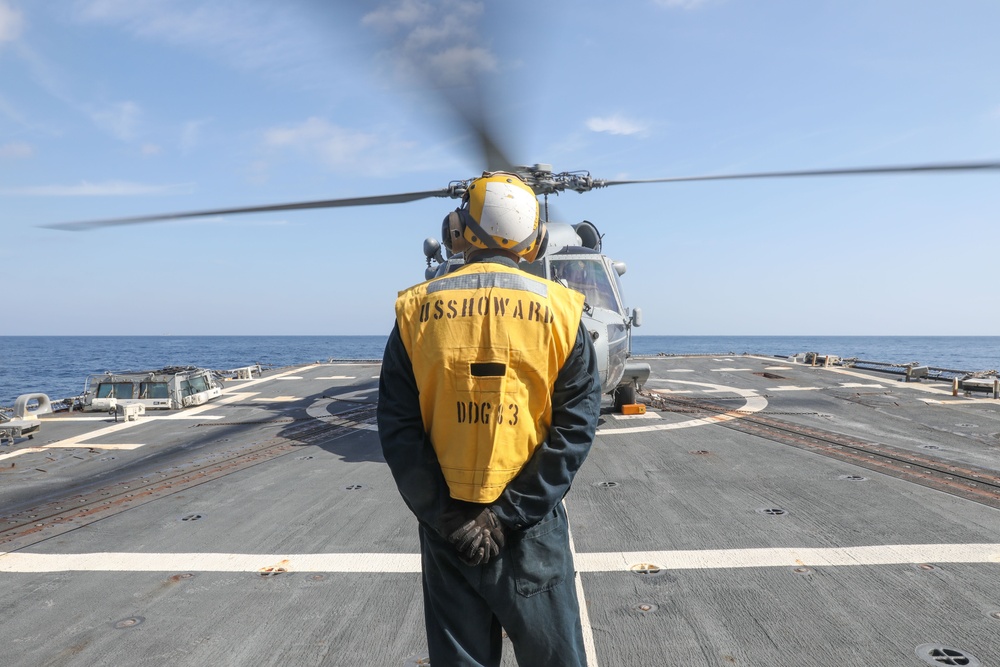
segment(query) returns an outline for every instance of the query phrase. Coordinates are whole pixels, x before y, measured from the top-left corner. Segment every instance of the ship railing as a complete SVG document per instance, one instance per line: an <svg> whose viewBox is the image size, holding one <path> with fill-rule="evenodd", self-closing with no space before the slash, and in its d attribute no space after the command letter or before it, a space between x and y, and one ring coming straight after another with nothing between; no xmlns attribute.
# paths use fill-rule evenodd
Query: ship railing
<svg viewBox="0 0 1000 667"><path fill-rule="evenodd" d="M881 362L852 358L842 360L842 364L846 366L906 376L911 378L924 377L931 380L951 381L956 378L963 380L995 377L999 374L997 370L989 370L975 371L929 366L925 366L917 362L912 362L904 364Z"/></svg>
<svg viewBox="0 0 1000 667"><path fill-rule="evenodd" d="M250 380L255 376L259 377L264 371L260 363L252 365L233 369L218 370L212 371L217 378L236 380Z"/></svg>

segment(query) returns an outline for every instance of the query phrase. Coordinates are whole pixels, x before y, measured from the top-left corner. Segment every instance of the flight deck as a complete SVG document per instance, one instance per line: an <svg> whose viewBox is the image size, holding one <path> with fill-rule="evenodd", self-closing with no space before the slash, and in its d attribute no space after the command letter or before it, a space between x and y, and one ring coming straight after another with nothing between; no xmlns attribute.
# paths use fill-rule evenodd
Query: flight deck
<svg viewBox="0 0 1000 667"><path fill-rule="evenodd" d="M569 519L590 665L905 666L1000 665L1000 403L989 392L956 392L950 383L924 378L911 382L876 371L806 364L771 356L648 356L651 374L640 393L645 414L619 415L606 398L595 444L565 501ZM252 379L227 381L218 400L183 410L149 410L128 420L104 413L65 412L43 418L39 432L0 449L0 659L3 665L427 665L416 524L382 459L375 423L379 363L335 362L277 369ZM503 665L515 664L508 644Z"/></svg>

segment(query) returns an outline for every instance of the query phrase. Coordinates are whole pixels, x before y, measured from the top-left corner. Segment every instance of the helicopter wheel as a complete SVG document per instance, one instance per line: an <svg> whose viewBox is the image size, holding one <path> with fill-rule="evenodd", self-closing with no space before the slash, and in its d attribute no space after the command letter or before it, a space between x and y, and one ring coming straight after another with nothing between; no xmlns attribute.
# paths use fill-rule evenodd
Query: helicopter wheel
<svg viewBox="0 0 1000 667"><path fill-rule="evenodd" d="M613 392L614 408L615 412L621 412L624 405L634 404L636 401L636 384L634 382L620 386Z"/></svg>

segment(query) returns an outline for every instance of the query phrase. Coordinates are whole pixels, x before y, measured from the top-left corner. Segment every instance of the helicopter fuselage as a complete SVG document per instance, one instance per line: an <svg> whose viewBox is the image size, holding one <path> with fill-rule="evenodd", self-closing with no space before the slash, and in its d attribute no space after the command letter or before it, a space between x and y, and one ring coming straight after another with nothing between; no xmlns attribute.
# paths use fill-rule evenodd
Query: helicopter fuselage
<svg viewBox="0 0 1000 667"><path fill-rule="evenodd" d="M625 270L625 264L613 260L600 252L601 237L590 222L573 225L549 222L550 245L544 256L531 263L522 262L521 267L525 272L560 283L583 294L585 298L584 309L581 320L589 333L597 355L603 392L614 396L616 407L635 402L635 393L649 377L649 365L631 359L631 330L641 322L641 311L626 306L620 279ZM440 245L433 239L428 239L423 247L428 260L427 278L444 275L465 263L461 254L452 254L446 261L439 258ZM440 263L435 267L429 266L435 258Z"/></svg>

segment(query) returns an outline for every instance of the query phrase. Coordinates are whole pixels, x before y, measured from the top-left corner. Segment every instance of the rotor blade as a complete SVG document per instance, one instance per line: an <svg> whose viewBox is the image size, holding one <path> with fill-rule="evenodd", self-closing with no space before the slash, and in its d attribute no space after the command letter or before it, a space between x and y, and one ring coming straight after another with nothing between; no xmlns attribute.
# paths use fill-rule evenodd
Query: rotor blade
<svg viewBox="0 0 1000 667"><path fill-rule="evenodd" d="M81 231L105 227L145 223L190 218L237 214L294 210L360 206L404 203L432 197L449 197L453 195L448 189L375 196L255 206L172 213L76 222L68 222L40 225L41 227L60 230Z"/></svg>
<svg viewBox="0 0 1000 667"><path fill-rule="evenodd" d="M1000 169L1000 162L971 162L967 163L945 163L918 165L869 167L792 171L710 175L637 180L604 181L601 186L608 186L626 184L656 183L717 180L731 180L744 179L842 175L935 172L950 172Z"/></svg>
<svg viewBox="0 0 1000 667"><path fill-rule="evenodd" d="M486 171L515 171L515 166L501 146L497 134L490 130L485 110L486 105L481 81L477 80L459 96L454 91L450 91L442 96L448 103L453 114L477 139L481 159L484 160Z"/></svg>

